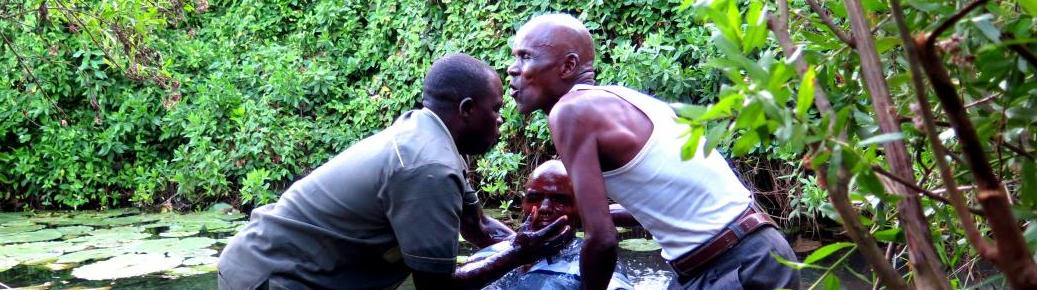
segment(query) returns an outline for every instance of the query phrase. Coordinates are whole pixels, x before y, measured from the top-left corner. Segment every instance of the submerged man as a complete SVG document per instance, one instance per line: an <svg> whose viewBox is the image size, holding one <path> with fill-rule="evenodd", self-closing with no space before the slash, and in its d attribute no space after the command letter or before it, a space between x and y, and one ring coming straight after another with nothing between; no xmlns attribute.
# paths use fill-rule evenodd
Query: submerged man
<svg viewBox="0 0 1037 290"><path fill-rule="evenodd" d="M662 247L662 255L678 275L669 287L684 289L749 289L798 288L798 271L782 266L770 257L771 252L789 260L796 260L794 254L767 214L752 207L750 193L739 181L724 158L718 152L704 152L701 146L692 160L682 161L679 150L686 140L686 127L675 122L675 114L666 103L634 90L619 86L595 86L594 44L588 29L578 20L564 13L534 17L517 31L512 49L516 61L506 70L511 77L512 95L521 113L528 114L539 109L547 113L553 142L572 180L579 212L586 235L580 266L585 289L605 289L616 262L617 250L616 230L609 213L608 198L615 200L649 231Z"/></svg>
<svg viewBox="0 0 1037 290"><path fill-rule="evenodd" d="M484 216L478 206L477 197L465 178L466 164L460 154L482 154L497 142L503 91L501 80L488 65L467 55L455 54L438 59L427 72L422 91L424 109L406 112L390 127L352 146L292 185L276 203L258 208L252 212L250 223L232 239L222 253L219 263L219 289L395 289L411 274L417 289L478 289L518 266L530 262L551 247L548 242L569 231L564 217L538 232L520 232L508 245L513 246L484 260L455 269L459 233L476 245L488 245L510 238L511 231L502 224Z"/></svg>
<svg viewBox="0 0 1037 290"><path fill-rule="evenodd" d="M526 192L522 202L522 209L526 221L522 226L536 231L546 227L559 217L567 216L569 225L573 228L579 227L579 217L575 209L575 199L569 178L562 163L557 160L550 160L537 167L530 176L525 186ZM528 266L517 268L484 289L501 290L541 289L550 290L581 290L581 280L578 262L583 239L576 238L574 234L564 236L564 246L559 253L540 259ZM608 289L634 289L623 270L617 266L609 281ZM508 248L508 242L505 241L483 249L471 256L468 261L477 261Z"/></svg>

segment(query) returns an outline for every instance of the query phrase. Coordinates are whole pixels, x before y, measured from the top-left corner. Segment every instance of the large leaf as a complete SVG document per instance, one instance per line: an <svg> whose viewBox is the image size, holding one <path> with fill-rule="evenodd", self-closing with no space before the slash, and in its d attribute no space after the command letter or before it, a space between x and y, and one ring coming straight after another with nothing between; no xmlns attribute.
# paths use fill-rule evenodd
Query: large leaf
<svg viewBox="0 0 1037 290"><path fill-rule="evenodd" d="M45 229L31 232L22 232L0 236L0 244L23 243L46 241L58 239L64 235L60 231L53 229Z"/></svg>
<svg viewBox="0 0 1037 290"><path fill-rule="evenodd" d="M654 240L638 239L627 239L619 242L619 247L623 249L638 252L643 252L656 251L662 248Z"/></svg>
<svg viewBox="0 0 1037 290"><path fill-rule="evenodd" d="M845 248L854 246L854 243L844 242L839 242L837 243L830 244L816 250L804 259L803 263L809 264L813 264L820 260L825 258L829 256L839 250Z"/></svg>
<svg viewBox="0 0 1037 290"><path fill-rule="evenodd" d="M804 75L797 94L796 113L797 117L802 121L805 117L808 109L813 105L815 90L815 77L816 75L814 66L810 66Z"/></svg>
<svg viewBox="0 0 1037 290"><path fill-rule="evenodd" d="M169 270L175 268L181 264L183 259L176 257L168 257L158 254L142 254L138 255L127 255L115 257L107 260L79 267L72 270L72 275L78 278L89 280L108 280L132 277Z"/></svg>
<svg viewBox="0 0 1037 290"><path fill-rule="evenodd" d="M886 133L873 136L866 139L857 144L861 146L865 146L875 144L882 144L899 140L903 139L904 135L900 132L896 132L894 133Z"/></svg>

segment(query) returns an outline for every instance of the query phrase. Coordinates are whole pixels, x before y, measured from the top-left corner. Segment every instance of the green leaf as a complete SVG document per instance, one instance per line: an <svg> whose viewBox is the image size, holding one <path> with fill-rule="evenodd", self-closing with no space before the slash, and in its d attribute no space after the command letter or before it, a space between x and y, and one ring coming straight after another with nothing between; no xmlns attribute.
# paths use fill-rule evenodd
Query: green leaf
<svg viewBox="0 0 1037 290"><path fill-rule="evenodd" d="M841 290L840 281L836 276L834 273L830 273L824 277L824 289L827 290Z"/></svg>
<svg viewBox="0 0 1037 290"><path fill-rule="evenodd" d="M896 242L902 239L902 229L898 228L888 228L890 229L881 230L874 233L874 236L877 240L887 242Z"/></svg>
<svg viewBox="0 0 1037 290"><path fill-rule="evenodd" d="M1021 181L1020 195L1023 202L1028 204L1032 207L1037 205L1037 166L1034 161L1026 158L1022 165L1021 176L1022 180Z"/></svg>
<svg viewBox="0 0 1037 290"><path fill-rule="evenodd" d="M696 154L699 147L699 144L702 138L701 138L704 132L704 126L696 126L691 129L691 133L688 139L683 146L681 152L681 156L682 160L689 160L693 158Z"/></svg>
<svg viewBox="0 0 1037 290"><path fill-rule="evenodd" d="M810 66L806 72L801 83L798 91L796 109L796 114L798 119L803 120L805 118L807 111L813 104L815 92L815 79L816 75L814 66Z"/></svg>
<svg viewBox="0 0 1037 290"><path fill-rule="evenodd" d="M885 194L885 189L882 183L877 177L873 171L869 170L863 170L858 173L856 181L860 188L866 192L877 195L881 195Z"/></svg>
<svg viewBox="0 0 1037 290"><path fill-rule="evenodd" d="M995 27L992 21L994 17L992 14L987 13L979 16L973 17L971 21L982 33L985 36L990 40L995 43L1000 43L1001 39L1001 33L999 28Z"/></svg>
<svg viewBox="0 0 1037 290"><path fill-rule="evenodd" d="M742 135L738 139L733 146L732 150L732 154L736 156L741 156L747 154L754 148L759 144L760 139L755 131L749 131Z"/></svg>
<svg viewBox="0 0 1037 290"><path fill-rule="evenodd" d="M829 256L839 250L849 247L856 246L852 243L848 242L840 242L827 245L818 249L813 252L803 260L803 263L812 264Z"/></svg>
<svg viewBox="0 0 1037 290"><path fill-rule="evenodd" d="M783 265L794 269L799 270L807 268L825 269L819 266L793 261L788 260L778 255L771 251L770 255L774 259L779 263Z"/></svg>
<svg viewBox="0 0 1037 290"><path fill-rule="evenodd" d="M894 141L903 139L904 135L900 132L896 132L894 133L888 133L876 135L866 139L858 143L859 146L866 146L874 144L882 144Z"/></svg>
<svg viewBox="0 0 1037 290"><path fill-rule="evenodd" d="M619 242L618 246L623 249L638 252L647 252L656 251L662 248L658 243L653 240L642 239L638 238L639 239L630 239L624 240Z"/></svg>
<svg viewBox="0 0 1037 290"><path fill-rule="evenodd" d="M766 11L762 2L758 0L754 0L750 2L750 6L745 18L745 22L747 23L747 27L744 39L742 43L742 53L750 53L755 49L763 46L765 42L767 34Z"/></svg>
<svg viewBox="0 0 1037 290"><path fill-rule="evenodd" d="M1025 11L1033 17L1037 17L1037 1L1027 0L1019 0L1018 3L1023 7Z"/></svg>

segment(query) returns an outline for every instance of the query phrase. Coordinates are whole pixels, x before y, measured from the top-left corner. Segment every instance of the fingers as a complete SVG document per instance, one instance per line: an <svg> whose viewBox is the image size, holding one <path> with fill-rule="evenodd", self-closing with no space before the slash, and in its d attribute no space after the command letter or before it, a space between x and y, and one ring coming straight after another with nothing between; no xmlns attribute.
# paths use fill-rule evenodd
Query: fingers
<svg viewBox="0 0 1037 290"><path fill-rule="evenodd" d="M555 221L541 229L532 234L537 237L551 236L555 236L559 232L568 227L568 218L565 214L556 219Z"/></svg>

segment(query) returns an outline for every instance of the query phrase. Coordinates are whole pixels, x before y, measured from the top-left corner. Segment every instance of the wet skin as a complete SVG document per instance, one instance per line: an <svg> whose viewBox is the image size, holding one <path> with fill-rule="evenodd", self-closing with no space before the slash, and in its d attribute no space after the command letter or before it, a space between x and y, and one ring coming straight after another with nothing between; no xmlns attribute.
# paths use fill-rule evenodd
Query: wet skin
<svg viewBox="0 0 1037 290"><path fill-rule="evenodd" d="M569 174L586 237L581 254L581 275L585 289L605 289L616 262L618 240L606 194L602 172L618 168L629 162L646 143L653 129L651 121L637 108L616 96L599 90L568 92L576 84L594 85L593 54L593 42L585 28L575 20L541 16L533 19L523 26L516 35L512 51L515 61L508 69L512 94L521 112L528 113L538 110L548 113L549 126L556 149Z"/></svg>
<svg viewBox="0 0 1037 290"><path fill-rule="evenodd" d="M460 266L452 273L438 273L413 271L413 278L416 289L480 289L520 265L527 264L560 248L559 243L564 235L571 235L573 231L565 217L560 218L553 223L539 230L521 229L517 234L498 221L486 216L478 205L462 206L461 226L460 233L465 239L477 245L489 245L502 240L512 239L511 248L484 259ZM494 71L486 65L488 95L465 96L454 109L435 112L450 132L458 151L463 154L481 154L486 152L499 140L499 127L503 121L499 112L503 102L503 85Z"/></svg>

